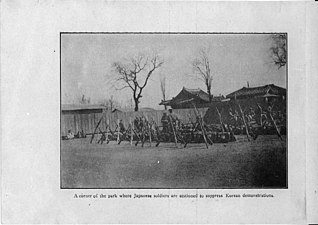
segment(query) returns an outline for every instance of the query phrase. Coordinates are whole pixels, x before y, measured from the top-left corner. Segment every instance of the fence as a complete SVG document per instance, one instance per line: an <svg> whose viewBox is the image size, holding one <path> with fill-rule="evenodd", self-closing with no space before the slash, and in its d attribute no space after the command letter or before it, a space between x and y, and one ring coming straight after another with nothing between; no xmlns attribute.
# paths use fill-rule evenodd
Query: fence
<svg viewBox="0 0 318 225"><path fill-rule="evenodd" d="M97 113L77 114L79 113L69 114L61 114L61 135L63 136L67 135L68 129L75 133L82 130L87 134L93 133L96 126L99 120L102 119L99 127L104 132L108 123L110 127L113 131L116 127L118 119L123 121L124 126L127 128L130 122L134 120L137 117L144 116L147 120L156 122L159 125L161 125L161 118L165 110L157 110L155 111L128 112L118 112L110 113L112 112ZM183 121L181 122L187 123L192 121L194 122L196 118L196 114L193 108L189 109L174 109L173 112L179 116L177 117ZM198 111L203 117L209 108L199 108Z"/></svg>

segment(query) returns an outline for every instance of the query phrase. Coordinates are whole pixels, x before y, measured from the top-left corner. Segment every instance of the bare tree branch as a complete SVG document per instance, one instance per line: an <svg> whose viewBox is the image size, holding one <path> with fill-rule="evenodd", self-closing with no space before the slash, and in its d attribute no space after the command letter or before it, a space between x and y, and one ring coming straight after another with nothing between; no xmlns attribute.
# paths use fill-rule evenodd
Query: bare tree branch
<svg viewBox="0 0 318 225"><path fill-rule="evenodd" d="M199 53L199 56L193 60L192 64L193 70L195 73L199 78L201 80L205 83L209 97L209 101L213 100L212 99L211 90L213 77L211 73L210 64L209 58L206 50L202 49L201 49Z"/></svg>
<svg viewBox="0 0 318 225"><path fill-rule="evenodd" d="M166 101L166 78L164 75L164 77L160 79L160 86L162 94L163 101ZM168 106L164 105L164 108L167 109L167 107Z"/></svg>
<svg viewBox="0 0 318 225"><path fill-rule="evenodd" d="M135 111L138 111L138 105L140 102L140 98L142 98L142 92L148 83L148 81L151 76L156 69L162 66L163 62L158 55L152 56L151 60L143 55L139 55L132 58L127 62L123 63L117 62L113 63L113 67L119 77L118 77L117 81L125 84L120 90L128 87L132 90L133 94L133 98L135 102Z"/></svg>
<svg viewBox="0 0 318 225"><path fill-rule="evenodd" d="M271 57L273 61L274 64L278 66L278 69L286 65L287 61L287 50L286 46L287 42L287 36L284 34L275 34L271 36L273 42L273 46L270 49L271 53Z"/></svg>
<svg viewBox="0 0 318 225"><path fill-rule="evenodd" d="M116 88L116 90L122 90L126 88L131 88L131 86L127 85L125 85L120 88Z"/></svg>

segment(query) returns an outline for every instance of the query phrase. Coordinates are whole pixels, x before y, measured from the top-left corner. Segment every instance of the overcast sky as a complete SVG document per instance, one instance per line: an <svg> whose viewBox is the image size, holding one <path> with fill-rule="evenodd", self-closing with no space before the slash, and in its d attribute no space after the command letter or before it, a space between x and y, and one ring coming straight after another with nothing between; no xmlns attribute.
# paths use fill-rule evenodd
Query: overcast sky
<svg viewBox="0 0 318 225"><path fill-rule="evenodd" d="M198 51L203 48L209 49L209 56L213 74L212 94L217 95L221 94L226 95L246 85L249 80L250 87L268 84L274 84L286 88L286 67L279 69L271 63L270 54L271 40L270 35L262 34L204 34L200 35L186 34L71 34L62 34L62 48L61 60L62 66L61 82L62 94L62 104L77 103L83 94L91 99L91 103L98 103L112 96L123 105L129 104L132 94L130 89L116 90L121 86L116 80L117 76L112 67L113 63L119 61L123 62L130 57L140 53L157 52L164 61L164 65L155 71L143 93L140 107L163 108L158 105L162 98L160 87L160 77L166 76L166 86L168 99L179 93L182 87L193 88L200 88L206 92L205 84L200 80L192 76L193 72L190 62L198 55Z"/></svg>

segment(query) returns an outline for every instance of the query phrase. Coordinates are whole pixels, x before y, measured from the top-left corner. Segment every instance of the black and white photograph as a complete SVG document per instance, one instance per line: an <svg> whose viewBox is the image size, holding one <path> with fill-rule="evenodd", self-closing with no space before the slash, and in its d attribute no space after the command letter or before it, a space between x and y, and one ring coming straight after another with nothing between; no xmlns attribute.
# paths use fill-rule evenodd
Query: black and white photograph
<svg viewBox="0 0 318 225"><path fill-rule="evenodd" d="M1 223L6 224L317 224L318 194L317 110L318 54L318 25L318 5L313 2L253 1L98 1L72 0L64 1L4 0L0 2L1 18L1 111L0 141L1 145Z"/></svg>
<svg viewBox="0 0 318 225"><path fill-rule="evenodd" d="M60 39L61 110L60 115L60 184L62 189L240 189L288 189L287 153L287 49L288 33L109 33L61 32Z"/></svg>

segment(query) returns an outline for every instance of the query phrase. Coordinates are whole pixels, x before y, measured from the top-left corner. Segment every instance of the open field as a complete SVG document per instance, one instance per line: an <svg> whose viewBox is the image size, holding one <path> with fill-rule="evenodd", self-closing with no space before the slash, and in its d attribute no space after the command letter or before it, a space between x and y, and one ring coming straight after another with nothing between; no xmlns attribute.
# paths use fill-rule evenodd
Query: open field
<svg viewBox="0 0 318 225"><path fill-rule="evenodd" d="M172 143L161 143L158 147L150 146L146 142L144 147L138 146L132 146L127 142L123 142L118 146L114 141L107 144L89 144L90 138L61 141L61 188L195 188L287 188L287 183L286 179L287 175L286 167L287 163L286 140L282 141L275 135L259 136L257 140L248 142L244 136L238 136L238 141L224 144L215 144L206 149L204 144L189 144L187 148L177 147Z"/></svg>

